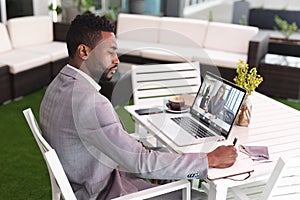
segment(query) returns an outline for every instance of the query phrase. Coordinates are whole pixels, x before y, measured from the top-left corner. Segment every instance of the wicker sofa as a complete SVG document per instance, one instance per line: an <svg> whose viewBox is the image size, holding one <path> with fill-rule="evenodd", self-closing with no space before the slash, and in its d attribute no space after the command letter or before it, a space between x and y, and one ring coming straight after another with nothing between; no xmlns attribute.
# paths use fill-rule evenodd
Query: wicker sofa
<svg viewBox="0 0 300 200"><path fill-rule="evenodd" d="M137 63L163 62L186 62L199 61L201 65L201 72L203 75L205 71L213 71L218 70L224 78L232 79L235 74L236 65L239 59L243 59L247 61L251 67L255 65L259 59L261 59L260 55L267 51L268 39L268 34L261 33L257 27L245 26L233 24L229 24L192 19L182 18L149 16L128 14L119 14L118 19L117 33L118 45L118 51L121 61Z"/></svg>
<svg viewBox="0 0 300 200"><path fill-rule="evenodd" d="M0 102L1 103L12 98L13 99L27 94L43 87L47 85L56 74L58 68L60 68L67 63L68 57L67 47L65 42L61 42L53 41L53 22L49 16L30 16L28 17L12 18L5 24L0 23L0 61L4 66L1 73L1 81L8 81L10 82L5 84L10 86L9 87L1 88L1 93L10 94L4 97ZM10 92L6 91L9 88Z"/></svg>

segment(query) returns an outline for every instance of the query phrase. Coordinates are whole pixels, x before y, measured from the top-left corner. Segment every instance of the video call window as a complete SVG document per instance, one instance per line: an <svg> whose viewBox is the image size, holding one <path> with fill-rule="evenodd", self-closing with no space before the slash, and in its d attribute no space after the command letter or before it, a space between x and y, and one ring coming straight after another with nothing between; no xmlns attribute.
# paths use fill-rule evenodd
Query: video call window
<svg viewBox="0 0 300 200"><path fill-rule="evenodd" d="M204 116L209 123L216 123L224 130L228 131L230 126L233 122L235 114L237 113L241 102L243 97L243 93L237 89L220 81L213 78L206 77L204 81L198 96L197 96L195 104L194 104L192 109Z"/></svg>

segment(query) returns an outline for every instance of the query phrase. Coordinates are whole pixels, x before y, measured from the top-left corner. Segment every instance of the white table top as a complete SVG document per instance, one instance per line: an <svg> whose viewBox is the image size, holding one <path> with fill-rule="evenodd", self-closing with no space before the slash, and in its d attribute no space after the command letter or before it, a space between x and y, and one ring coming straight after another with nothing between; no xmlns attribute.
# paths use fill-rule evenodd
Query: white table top
<svg viewBox="0 0 300 200"><path fill-rule="evenodd" d="M229 136L228 140L217 144L216 143L207 145L192 145L188 147L179 147L176 145L165 136L156 128L147 121L148 115L140 116L134 112L139 108L144 108L148 106L138 105L128 106L124 108L141 124L146 127L147 130L158 138L162 143L166 145L175 152L183 153L184 152L197 152L202 151L207 152L213 150L217 145L224 144L232 144L234 137L238 138L237 144L259 145L268 146L269 150L270 158L273 162L253 164L255 170L249 179L245 181L218 180L214 181L215 187L219 189L225 185L227 191L227 187L231 187L253 181L255 179L263 179L271 173L276 161L279 157L283 158L287 163L291 160L300 160L300 112L263 95L258 93L254 92L252 96L252 115L249 127L244 127L234 126ZM299 182L295 184L295 190L299 191L300 185L299 174L297 174ZM300 162L296 167L300 173ZM174 115L178 116L178 114L169 114ZM213 197L218 199L218 197Z"/></svg>

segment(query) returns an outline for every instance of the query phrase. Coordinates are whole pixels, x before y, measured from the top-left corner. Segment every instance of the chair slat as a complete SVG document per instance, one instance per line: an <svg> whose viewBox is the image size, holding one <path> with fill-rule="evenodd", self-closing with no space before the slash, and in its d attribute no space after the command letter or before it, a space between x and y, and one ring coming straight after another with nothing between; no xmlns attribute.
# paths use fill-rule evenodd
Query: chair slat
<svg viewBox="0 0 300 200"><path fill-rule="evenodd" d="M144 73L151 72L149 73L157 72L172 71L189 70L195 70L199 71L199 64L198 62L195 62L191 63L180 63L179 65L169 64L162 64L148 65L144 65L140 66L136 65L132 66L133 70L136 70L138 74L139 73Z"/></svg>
<svg viewBox="0 0 300 200"><path fill-rule="evenodd" d="M171 80L152 81L148 82L138 82L137 85L136 89L139 90L149 89L156 88L161 88L165 87L166 88L172 87L189 86L199 86L200 82L200 80L196 78L191 78L189 79Z"/></svg>
<svg viewBox="0 0 300 200"><path fill-rule="evenodd" d="M164 80L177 79L194 78L195 78L199 77L196 71L192 70L194 71L180 71L182 72L174 71L168 71L161 73L154 73L138 74L136 77L136 81L139 82L156 81Z"/></svg>
<svg viewBox="0 0 300 200"><path fill-rule="evenodd" d="M147 98L163 96L171 96L185 94L193 94L197 93L198 89L198 86L193 86L191 87L185 87L173 88L163 89L149 90L139 91L137 95L138 99L143 98Z"/></svg>

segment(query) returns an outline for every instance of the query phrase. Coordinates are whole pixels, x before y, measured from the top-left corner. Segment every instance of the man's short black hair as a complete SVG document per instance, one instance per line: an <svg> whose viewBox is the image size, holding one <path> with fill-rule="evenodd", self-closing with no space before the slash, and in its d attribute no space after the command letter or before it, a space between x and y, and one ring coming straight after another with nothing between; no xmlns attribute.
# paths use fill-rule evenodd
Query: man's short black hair
<svg viewBox="0 0 300 200"><path fill-rule="evenodd" d="M77 48L80 44L83 44L91 48L91 49L95 48L97 42L101 40L103 36L98 32L101 31L110 32L114 32L114 27L106 17L100 17L93 14L84 14L82 15L77 15L75 19L72 22L67 34L66 39L67 46L70 59L71 58L73 58Z"/></svg>

